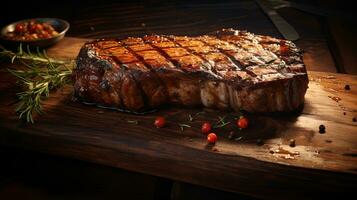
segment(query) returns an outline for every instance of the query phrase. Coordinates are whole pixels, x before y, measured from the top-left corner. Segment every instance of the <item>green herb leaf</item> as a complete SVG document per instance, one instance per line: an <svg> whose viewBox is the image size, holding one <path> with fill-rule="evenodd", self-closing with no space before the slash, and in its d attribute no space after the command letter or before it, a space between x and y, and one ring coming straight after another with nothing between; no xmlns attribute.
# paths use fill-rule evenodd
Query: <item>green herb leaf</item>
<svg viewBox="0 0 357 200"><path fill-rule="evenodd" d="M139 121L137 120L127 120L127 122L133 124L138 125L139 123Z"/></svg>
<svg viewBox="0 0 357 200"><path fill-rule="evenodd" d="M191 126L187 124L180 124L182 123L178 124L182 132L183 130L184 132L184 127L190 128Z"/></svg>
<svg viewBox="0 0 357 200"><path fill-rule="evenodd" d="M219 119L217 123L212 127L215 128L220 128L225 126L231 123L232 122L226 122L224 121L226 117L224 116L225 117L218 116L218 120Z"/></svg>
<svg viewBox="0 0 357 200"><path fill-rule="evenodd" d="M225 126L231 123L232 122L222 122L224 123L214 125L213 128L220 128Z"/></svg>
<svg viewBox="0 0 357 200"><path fill-rule="evenodd" d="M198 115L206 113L202 111L200 112L198 112L194 114L195 115L189 114L188 117L189 121L192 122Z"/></svg>

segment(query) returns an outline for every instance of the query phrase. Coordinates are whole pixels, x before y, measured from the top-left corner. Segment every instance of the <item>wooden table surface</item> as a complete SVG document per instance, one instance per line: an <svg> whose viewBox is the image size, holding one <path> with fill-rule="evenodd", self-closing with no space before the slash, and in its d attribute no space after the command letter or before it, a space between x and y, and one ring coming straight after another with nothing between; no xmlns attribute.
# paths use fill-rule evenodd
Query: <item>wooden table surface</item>
<svg viewBox="0 0 357 200"><path fill-rule="evenodd" d="M11 146L62 156L144 173L219 189L247 194L254 197L289 198L330 196L332 194L346 195L356 190L356 124L351 121L356 115L356 76L316 72L315 71L356 73L356 66L354 31L357 26L345 25L335 18L325 18L290 8L282 8L277 11L297 30L301 37L296 43L304 52L304 61L309 71L310 87L307 94L305 107L302 113L291 116L250 116L255 124L252 129L237 134L243 137L240 141L228 140L227 136L232 127L219 130L219 143L214 147L206 146L203 136L199 134L200 123L204 120L216 121L217 115L233 115L228 113L218 113L208 110L206 116L201 116L192 123L193 128L182 131L177 127L177 122L186 122L187 115L201 110L185 110L172 108L150 115L138 117L82 105L71 101L71 86L54 94L46 103L46 114L40 118L37 124L30 126L20 123L13 112L15 95L14 79L5 71L6 66L0 65L0 101L2 105L0 112L0 128L4 131L0 135L0 145ZM24 2L20 7L17 2L8 1L2 4L0 25L27 18L38 17L56 17L68 20L71 26L66 39L49 50L51 55L61 58L73 58L85 39L78 38L124 37L154 33L196 35L227 27L247 30L255 33L280 37L280 33L253 0L233 1L166 1L154 0L113 2L109 0L81 2L65 0L54 7L46 1L32 7L33 2ZM161 132L151 127L152 119L161 114L168 117L171 126ZM272 154L279 146L292 153L299 152L293 159L286 159L287 154ZM325 4L335 1L298 1L312 5ZM320 124L326 125L328 133L320 135L317 131ZM139 126L125 123L127 119L140 119ZM294 149L288 146L288 139L295 139L297 145ZM256 146L256 139L264 140L264 145ZM348 91L343 90L345 84L351 85L352 90ZM339 102L332 100L333 97L341 97ZM17 14L13 15L13 7L17 7ZM330 26L332 20L338 26ZM346 43L349 48L343 48Z"/></svg>
<svg viewBox="0 0 357 200"><path fill-rule="evenodd" d="M15 79L6 72L6 66L2 66L0 74L1 105L0 110L0 128L5 132L0 135L0 145L19 147L130 170L218 189L246 194L256 197L280 197L288 195L298 199L307 195L318 197L320 192L331 194L340 194L357 190L357 123L351 119L357 115L357 76L309 71L310 82L303 110L293 114L271 116L263 115L248 115L252 125L246 130L238 131L233 124L216 130L220 141L214 146L207 145L204 137L199 130L203 121L217 122L217 116L227 116L227 120L233 120L234 113L202 109L167 108L151 114L143 115L132 115L85 105L72 101L72 87L68 85L52 94L44 104L45 114L39 117L34 125L25 124L19 121L14 113L15 92L19 90L15 86ZM57 45L48 50L49 54L54 57L72 59L76 56L80 47L87 39L66 38ZM157 130L152 124L158 114L167 117L168 127ZM188 115L205 111L205 115L200 115L192 122L188 122ZM326 134L318 134L318 126L323 123L326 127ZM238 140L230 140L228 136L230 131L236 132ZM177 123L184 123L192 126L181 131ZM289 147L289 139L296 140L296 147ZM127 120L138 120L139 124L130 124ZM344 90L346 84L350 84L351 90ZM263 144L257 144L258 138ZM298 187L299 193L295 194Z"/></svg>

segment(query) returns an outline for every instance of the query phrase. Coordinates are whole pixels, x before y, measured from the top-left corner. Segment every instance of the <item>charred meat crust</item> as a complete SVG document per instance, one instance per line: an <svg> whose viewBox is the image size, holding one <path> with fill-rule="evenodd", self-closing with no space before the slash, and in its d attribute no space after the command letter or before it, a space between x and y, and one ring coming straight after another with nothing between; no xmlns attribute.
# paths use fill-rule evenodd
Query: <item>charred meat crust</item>
<svg viewBox="0 0 357 200"><path fill-rule="evenodd" d="M81 49L77 58L76 67L73 72L74 92L74 97L80 101L94 103L98 105L138 112L157 108L163 105L203 106L221 109L245 110L251 112L260 112L293 111L302 105L308 85L308 79L305 67L302 60L302 52L292 42L231 29L224 29L213 34L195 37L179 36L165 36L153 35L140 38L112 39L102 39L86 43Z"/></svg>

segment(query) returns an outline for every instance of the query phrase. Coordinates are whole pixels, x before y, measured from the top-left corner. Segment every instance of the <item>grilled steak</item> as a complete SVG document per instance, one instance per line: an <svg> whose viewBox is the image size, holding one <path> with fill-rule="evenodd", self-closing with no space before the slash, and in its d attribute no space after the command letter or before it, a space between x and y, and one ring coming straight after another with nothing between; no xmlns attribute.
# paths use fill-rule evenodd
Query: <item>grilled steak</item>
<svg viewBox="0 0 357 200"><path fill-rule="evenodd" d="M303 104L308 84L308 79L301 52L292 42L231 29L224 29L213 34L195 37L179 36L165 36L153 35L135 38L131 37L124 39L105 39L93 41L85 44L78 55L76 67L73 72L75 96L79 101L136 112L142 112L165 105L202 106L221 109L245 110L251 112L262 112L291 111Z"/></svg>

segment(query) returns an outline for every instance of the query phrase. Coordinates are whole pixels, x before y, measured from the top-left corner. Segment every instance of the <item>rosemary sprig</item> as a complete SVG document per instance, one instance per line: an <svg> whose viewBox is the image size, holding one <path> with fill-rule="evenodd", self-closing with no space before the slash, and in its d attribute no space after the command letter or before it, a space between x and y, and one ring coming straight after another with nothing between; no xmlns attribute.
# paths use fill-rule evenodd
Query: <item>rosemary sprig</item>
<svg viewBox="0 0 357 200"><path fill-rule="evenodd" d="M137 120L127 120L127 123L138 125L139 123L139 121Z"/></svg>
<svg viewBox="0 0 357 200"><path fill-rule="evenodd" d="M29 61L33 63L46 63L50 61L51 63L55 65L60 64L60 65L67 64L67 62L60 60L49 58L44 50L41 52L39 47L36 48L36 52L31 51L29 46L27 44L26 49L23 49L22 44L21 42L18 48L18 52L14 52L6 49L0 45L0 49L1 49L0 53L0 57L3 58L8 58L12 61L10 62L14 64L15 60Z"/></svg>
<svg viewBox="0 0 357 200"><path fill-rule="evenodd" d="M194 118L190 113L188 116L190 122L191 122L195 119Z"/></svg>
<svg viewBox="0 0 357 200"><path fill-rule="evenodd" d="M219 120L218 121L213 127L214 128L220 128L225 126L231 123L230 121L228 122L224 121L226 117L224 117L218 116Z"/></svg>
<svg viewBox="0 0 357 200"><path fill-rule="evenodd" d="M184 127L188 128L192 127L190 125L186 124L178 123L180 124L178 124L182 132L183 130L184 132Z"/></svg>
<svg viewBox="0 0 357 200"><path fill-rule="evenodd" d="M232 122L222 122L224 123L214 125L213 128L220 128L225 126L231 123Z"/></svg>
<svg viewBox="0 0 357 200"><path fill-rule="evenodd" d="M10 59L11 63L18 62L25 67L22 69L7 69L10 73L18 78L17 82L24 88L24 91L17 93L18 99L19 101L17 105L16 112L19 116L20 119L24 119L28 122L34 123L33 116L34 112L41 114L42 112L42 101L49 96L50 91L61 86L69 81L72 73L73 62L67 62L53 59L48 57L45 51L40 52L38 47L36 52L32 52L28 46L26 51L23 50L21 43L17 52L13 52L1 47L0 54L0 58Z"/></svg>
<svg viewBox="0 0 357 200"><path fill-rule="evenodd" d="M195 115L189 114L188 117L189 121L192 122L198 115L206 113L203 111L199 112L198 112L194 114Z"/></svg>

